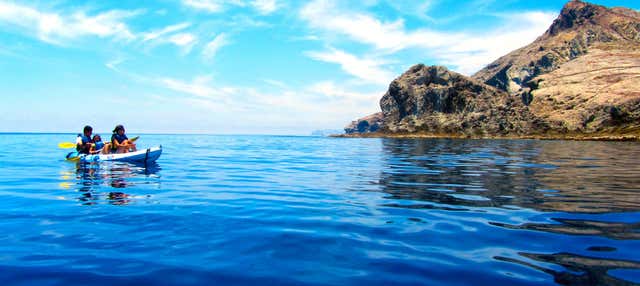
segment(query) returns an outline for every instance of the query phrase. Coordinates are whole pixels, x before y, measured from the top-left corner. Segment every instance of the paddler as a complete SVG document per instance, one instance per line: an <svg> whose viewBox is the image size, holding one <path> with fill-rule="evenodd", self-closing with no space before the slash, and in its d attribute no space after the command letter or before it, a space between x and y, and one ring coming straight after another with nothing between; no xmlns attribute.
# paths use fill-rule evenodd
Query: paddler
<svg viewBox="0 0 640 286"><path fill-rule="evenodd" d="M123 125L118 125L113 129L113 134L111 138L111 148L112 152L116 150L116 153L126 153L130 151L136 151L136 146L134 142L128 139L125 133L125 129Z"/></svg>
<svg viewBox="0 0 640 286"><path fill-rule="evenodd" d="M90 154L90 152L93 142L91 137L92 133L92 127L88 125L86 126L85 126L83 130L83 134L78 134L76 141L76 149L78 153L85 154Z"/></svg>
<svg viewBox="0 0 640 286"><path fill-rule="evenodd" d="M100 135L97 134L93 136L93 143L91 148L90 151L91 154L96 154L100 153L104 154L108 154L108 151L110 143L104 143L101 138Z"/></svg>

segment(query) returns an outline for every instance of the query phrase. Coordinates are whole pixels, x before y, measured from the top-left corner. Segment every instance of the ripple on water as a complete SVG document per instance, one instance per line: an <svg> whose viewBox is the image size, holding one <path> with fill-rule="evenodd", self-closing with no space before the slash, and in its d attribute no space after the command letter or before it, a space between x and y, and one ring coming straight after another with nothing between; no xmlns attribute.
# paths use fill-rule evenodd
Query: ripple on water
<svg viewBox="0 0 640 286"><path fill-rule="evenodd" d="M0 262L3 285L30 283L67 285L92 284L104 285L147 284L204 285L212 282L224 284L331 285L501 284L508 285L638 283L640 227L640 203L637 192L640 185L639 145L626 142L577 142L521 140L444 140L346 139L264 136L142 135L138 146L163 144L164 152L158 163L147 166L115 163L80 166L62 161L63 152L34 153L22 146L69 141L69 135L56 135L0 135L0 209Z"/></svg>

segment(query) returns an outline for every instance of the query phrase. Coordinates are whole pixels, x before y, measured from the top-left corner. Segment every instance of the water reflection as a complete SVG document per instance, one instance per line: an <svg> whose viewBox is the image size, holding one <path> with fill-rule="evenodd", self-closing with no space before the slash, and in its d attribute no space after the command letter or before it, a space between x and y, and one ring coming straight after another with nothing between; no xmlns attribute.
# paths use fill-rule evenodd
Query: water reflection
<svg viewBox="0 0 640 286"><path fill-rule="evenodd" d="M632 143L588 142L544 141L525 140L519 141L449 140L402 140L384 139L383 146L385 165L380 177L380 183L390 199L410 200L424 202L417 205L401 204L407 207L423 206L429 208L458 206L475 207L502 207L517 206L544 211L592 213L627 212L640 210L640 167L634 161L640 155L640 149Z"/></svg>
<svg viewBox="0 0 640 286"><path fill-rule="evenodd" d="M620 240L640 240L640 223L621 223L601 221L580 220L574 219L552 218L559 224L527 223L520 225L513 225L495 222L489 222L493 225L510 229L517 229L542 231L561 234L578 235L595 235Z"/></svg>
<svg viewBox="0 0 640 286"><path fill-rule="evenodd" d="M631 218L640 211L640 167L636 161L640 156L640 148L637 143L619 142L583 142L518 140L404 140L384 139L383 144L383 166L380 176L380 184L389 202L384 206L415 209L434 209L448 211L481 211L487 208L501 208L508 214L512 210L525 209L534 210L538 213L552 213L551 223L527 222L518 225L501 222L488 222L491 226L511 230L545 232L558 235L587 236L634 241L640 240L640 221L606 221L585 219L577 216L616 213L628 213ZM640 262L583 256L569 253L543 254L520 252L521 256L536 261L555 264L562 267L567 271L548 269L523 260L497 256L493 259L523 265L552 275L557 283L568 285L632 285L632 283L609 275L608 271L618 269L640 269ZM585 247L590 251L607 251L616 254L618 249L610 245Z"/></svg>
<svg viewBox="0 0 640 286"><path fill-rule="evenodd" d="M157 180L148 180L151 179L158 179L161 168L157 163L147 164L142 166L125 162L101 162L103 163L83 164L75 164L75 181L66 181L60 184L64 188L69 188L73 186L77 186L77 191L81 194L77 199L87 205L92 205L105 201L111 204L118 205L125 205L131 202L132 195L121 190L116 191L111 189L122 189L134 187L143 184L157 184Z"/></svg>
<svg viewBox="0 0 640 286"><path fill-rule="evenodd" d="M497 260L518 264L529 267L536 270L544 272L553 276L556 283L563 285L638 285L615 277L610 275L610 271L622 269L640 269L640 263L633 261L609 259L583 256L569 253L542 254L528 253L518 253L524 257L538 262L551 263L562 266L568 271L558 271L540 266L522 260L499 256L493 257Z"/></svg>

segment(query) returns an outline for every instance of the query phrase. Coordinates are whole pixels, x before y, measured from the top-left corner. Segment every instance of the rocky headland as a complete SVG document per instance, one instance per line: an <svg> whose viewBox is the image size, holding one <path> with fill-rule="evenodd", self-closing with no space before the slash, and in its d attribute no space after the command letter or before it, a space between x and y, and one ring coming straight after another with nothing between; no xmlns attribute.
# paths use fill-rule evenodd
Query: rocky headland
<svg viewBox="0 0 640 286"><path fill-rule="evenodd" d="M382 112L378 112L351 122L351 123L344 128L345 133L349 134L360 133L371 133L379 131L383 123L384 116Z"/></svg>
<svg viewBox="0 0 640 286"><path fill-rule="evenodd" d="M356 120L344 129L349 136L434 137L489 138L541 138L639 140L640 136L640 12L624 8L608 8L575 0L568 2L548 30L531 44L505 55L470 77L459 74L439 66L415 65L393 81L380 101L381 112Z"/></svg>

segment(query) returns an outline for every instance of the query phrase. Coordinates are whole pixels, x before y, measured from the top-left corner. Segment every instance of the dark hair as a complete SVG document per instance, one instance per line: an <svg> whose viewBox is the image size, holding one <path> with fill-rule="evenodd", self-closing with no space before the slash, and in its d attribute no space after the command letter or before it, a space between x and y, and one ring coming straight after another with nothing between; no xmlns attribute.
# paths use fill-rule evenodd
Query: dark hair
<svg viewBox="0 0 640 286"><path fill-rule="evenodd" d="M93 134L93 140L95 141L96 138L98 138L102 139L100 135L99 134L95 134L94 136Z"/></svg>
<svg viewBox="0 0 640 286"><path fill-rule="evenodd" d="M114 128L113 133L116 133L120 130L124 130L124 126L120 124L121 125L118 125Z"/></svg>
<svg viewBox="0 0 640 286"><path fill-rule="evenodd" d="M88 125L86 125L83 130L83 132L92 132L92 127Z"/></svg>

